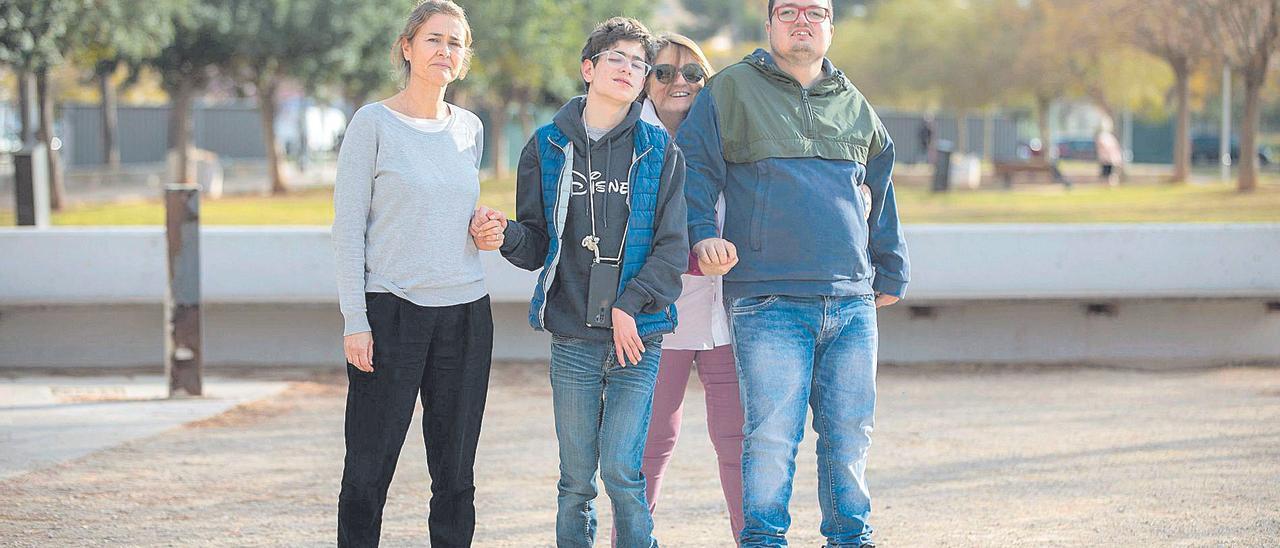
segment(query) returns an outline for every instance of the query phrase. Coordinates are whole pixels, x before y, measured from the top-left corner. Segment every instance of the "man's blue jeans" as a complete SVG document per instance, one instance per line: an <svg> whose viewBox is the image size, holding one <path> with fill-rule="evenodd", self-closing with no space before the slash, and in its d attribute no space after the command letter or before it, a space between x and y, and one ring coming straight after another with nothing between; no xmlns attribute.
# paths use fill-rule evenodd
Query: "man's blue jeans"
<svg viewBox="0 0 1280 548"><path fill-rule="evenodd" d="M618 548L649 548L658 546L652 535L653 525L645 494L645 479L641 472L642 457L648 429L661 349L661 336L645 339L645 351L640 363L624 367L617 363L613 342L553 336L550 371L556 429L559 444L560 470L556 535L558 548L592 547L598 530L594 501L598 493L595 481L597 465L607 493L612 503Z"/></svg>
<svg viewBox="0 0 1280 548"><path fill-rule="evenodd" d="M818 494L822 515L821 530L829 548L857 546L870 539L870 498L865 479L865 467L874 417L877 346L877 319L873 295L849 297L798 297L773 295L735 299L729 308L745 415L743 457L745 527L739 539L742 547L785 546L790 520L788 511L798 445L803 437L807 406L814 411L813 427L817 434Z"/></svg>

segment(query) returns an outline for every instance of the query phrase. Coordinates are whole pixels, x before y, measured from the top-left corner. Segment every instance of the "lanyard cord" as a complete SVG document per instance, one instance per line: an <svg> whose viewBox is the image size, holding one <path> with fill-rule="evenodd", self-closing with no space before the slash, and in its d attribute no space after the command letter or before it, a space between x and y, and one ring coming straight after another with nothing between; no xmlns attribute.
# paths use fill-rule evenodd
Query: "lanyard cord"
<svg viewBox="0 0 1280 548"><path fill-rule="evenodd" d="M592 251L594 255L594 262L610 261L616 264L620 263L629 230L629 213L617 257L601 257L598 244L600 240L597 234L595 205L594 200L594 182L591 162L592 152L591 139L587 138L586 154L587 170L585 178L587 183L591 226L590 246L585 239L583 245ZM631 194L629 190L626 200L629 212ZM603 198L607 201L607 192ZM627 174L630 178L630 168ZM586 126L584 119L584 131Z"/></svg>

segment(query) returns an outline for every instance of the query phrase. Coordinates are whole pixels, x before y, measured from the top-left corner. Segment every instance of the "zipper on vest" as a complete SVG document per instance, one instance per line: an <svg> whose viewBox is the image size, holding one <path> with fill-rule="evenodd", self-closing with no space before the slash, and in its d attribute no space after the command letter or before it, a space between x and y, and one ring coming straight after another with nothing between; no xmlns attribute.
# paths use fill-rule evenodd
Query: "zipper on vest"
<svg viewBox="0 0 1280 548"><path fill-rule="evenodd" d="M540 274L539 284L543 290L543 299L537 311L537 315L540 326L545 330L545 311L549 298L549 289L555 278L555 273L561 253L563 244L562 237L564 228L561 223L556 222L558 215L562 193L561 191L565 170L572 171L572 158L569 150L572 143L569 143L563 148L548 136L548 143L557 148L565 158L565 163L561 170L561 174L557 175L556 198L552 211L553 219L547 219L549 226L554 225L555 230L556 250L552 257L549 265L545 266Z"/></svg>

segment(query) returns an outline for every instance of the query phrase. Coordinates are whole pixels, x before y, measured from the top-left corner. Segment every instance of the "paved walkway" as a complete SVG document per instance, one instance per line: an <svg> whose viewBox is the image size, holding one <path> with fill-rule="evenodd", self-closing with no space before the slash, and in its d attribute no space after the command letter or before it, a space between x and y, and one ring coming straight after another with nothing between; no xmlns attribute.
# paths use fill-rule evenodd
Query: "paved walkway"
<svg viewBox="0 0 1280 548"><path fill-rule="evenodd" d="M0 468L0 480L11 478L36 469L81 457L97 451L155 435L190 422L218 415L240 404L276 395L288 386L285 382L207 379L204 398L167 399L167 382L162 376L134 376L130 377L28 377L0 381Z"/></svg>
<svg viewBox="0 0 1280 548"><path fill-rule="evenodd" d="M1231 369L1161 373L1088 369L886 369L881 372L877 426L869 469L878 539L881 546L1274 546L1280 537L1280 369ZM345 383L333 374L205 420L0 481L0 544L23 546L332 546L341 466ZM495 369L477 470L479 516L476 547L553 546L556 453L545 364L505 364ZM689 390L685 434L678 447L656 516L657 536L664 546L731 547L697 382ZM419 428L414 424L384 514L384 546L424 546L428 490ZM792 546L819 546L812 432L801 447L793 509ZM609 535L608 505L601 494L602 538Z"/></svg>

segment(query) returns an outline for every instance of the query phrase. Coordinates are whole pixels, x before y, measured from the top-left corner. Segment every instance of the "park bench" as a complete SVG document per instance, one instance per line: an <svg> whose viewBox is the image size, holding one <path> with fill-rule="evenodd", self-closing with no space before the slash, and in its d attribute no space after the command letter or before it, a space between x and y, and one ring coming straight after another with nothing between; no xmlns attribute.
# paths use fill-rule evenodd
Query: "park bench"
<svg viewBox="0 0 1280 548"><path fill-rule="evenodd" d="M1029 161L998 161L994 163L995 175L1002 181L1004 188L1011 188L1015 175L1023 174L1038 175L1047 175L1052 182L1061 184L1070 188L1070 182L1062 176L1056 165L1039 159Z"/></svg>

